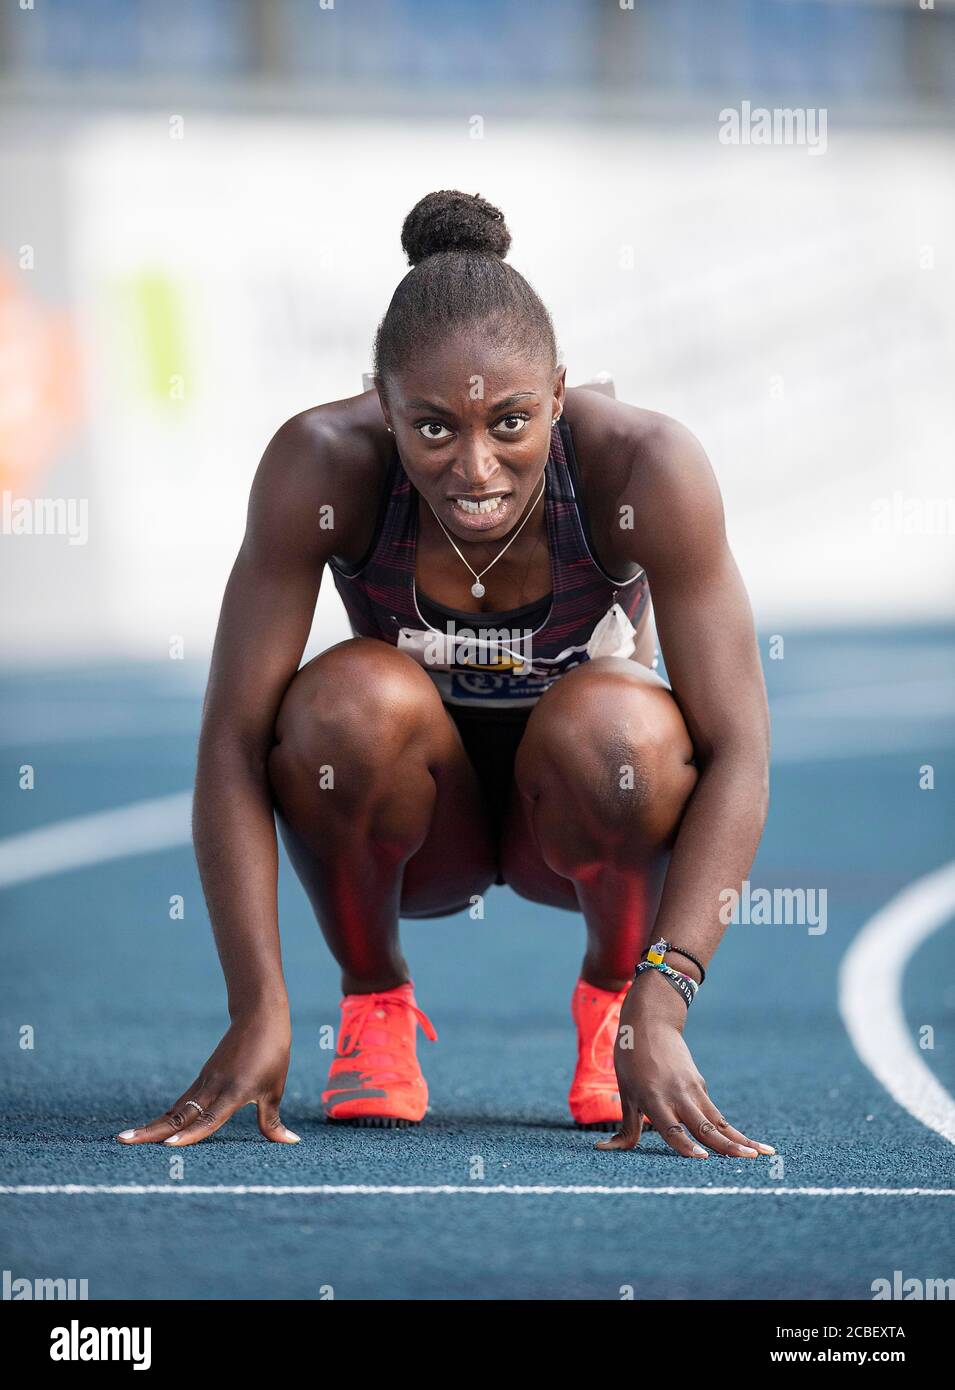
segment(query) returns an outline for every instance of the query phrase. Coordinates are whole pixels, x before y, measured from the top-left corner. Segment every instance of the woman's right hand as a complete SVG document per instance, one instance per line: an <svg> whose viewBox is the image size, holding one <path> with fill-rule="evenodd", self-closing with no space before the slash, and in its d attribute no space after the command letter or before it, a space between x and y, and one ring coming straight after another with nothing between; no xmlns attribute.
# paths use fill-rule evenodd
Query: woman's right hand
<svg viewBox="0 0 955 1390"><path fill-rule="evenodd" d="M283 1125L278 1107L284 1090L290 1058L291 1035L288 1017L254 1014L233 1022L194 1082L163 1115L142 1126L125 1130L115 1137L124 1144L162 1143L181 1148L201 1141L221 1128L237 1110L248 1104L256 1104L260 1131L268 1141L297 1144L299 1137Z"/></svg>

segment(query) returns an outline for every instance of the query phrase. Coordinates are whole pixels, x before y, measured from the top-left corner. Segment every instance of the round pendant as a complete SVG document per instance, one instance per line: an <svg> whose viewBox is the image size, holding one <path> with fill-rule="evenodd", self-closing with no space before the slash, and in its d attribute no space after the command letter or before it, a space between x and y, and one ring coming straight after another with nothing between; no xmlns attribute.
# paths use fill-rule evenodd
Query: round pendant
<svg viewBox="0 0 955 1390"><path fill-rule="evenodd" d="M472 585L471 590L472 595L477 598L484 596L485 592L485 586L478 580Z"/></svg>

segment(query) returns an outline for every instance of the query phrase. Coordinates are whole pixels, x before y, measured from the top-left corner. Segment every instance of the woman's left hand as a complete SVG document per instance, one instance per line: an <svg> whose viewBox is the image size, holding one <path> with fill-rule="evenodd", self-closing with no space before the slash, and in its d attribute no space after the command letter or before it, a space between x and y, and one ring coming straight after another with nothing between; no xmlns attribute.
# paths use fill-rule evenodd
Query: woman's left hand
<svg viewBox="0 0 955 1390"><path fill-rule="evenodd" d="M737 1158L751 1158L776 1152L771 1145L752 1140L728 1123L707 1093L706 1082L696 1067L682 1034L687 1010L678 993L655 971L647 971L635 981L622 1008L615 1050L615 1067L623 1110L622 1130L595 1146L601 1150L632 1149L640 1142L645 1114L669 1145L684 1157L709 1158L706 1145L718 1153Z"/></svg>

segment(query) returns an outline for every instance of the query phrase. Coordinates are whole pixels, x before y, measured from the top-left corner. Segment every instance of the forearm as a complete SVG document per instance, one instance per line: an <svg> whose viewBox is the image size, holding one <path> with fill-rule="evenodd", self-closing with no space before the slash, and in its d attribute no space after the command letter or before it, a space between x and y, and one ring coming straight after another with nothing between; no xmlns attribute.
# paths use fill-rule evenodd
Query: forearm
<svg viewBox="0 0 955 1390"><path fill-rule="evenodd" d="M688 949L707 966L725 932L725 923L720 920L721 893L730 888L738 891L752 864L765 822L768 800L768 769L761 756L717 753L704 766L690 798L673 847L654 930L655 939L663 938ZM674 954L666 961L698 980L700 972L685 957Z"/></svg>
<svg viewBox="0 0 955 1390"><path fill-rule="evenodd" d="M253 1011L287 1013L287 996L282 972L277 903L278 854L273 812L264 757L248 751L235 742L204 737L200 742L193 820L194 843L203 889L227 986L230 1015L233 1019Z"/></svg>

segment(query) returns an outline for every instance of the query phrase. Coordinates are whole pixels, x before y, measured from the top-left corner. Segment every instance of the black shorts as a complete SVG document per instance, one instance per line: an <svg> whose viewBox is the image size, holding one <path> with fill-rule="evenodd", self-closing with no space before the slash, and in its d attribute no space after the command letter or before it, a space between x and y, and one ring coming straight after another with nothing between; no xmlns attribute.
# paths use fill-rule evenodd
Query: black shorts
<svg viewBox="0 0 955 1390"><path fill-rule="evenodd" d="M483 709L444 704L446 709L458 728L467 754L477 773L484 802L496 844L500 842L512 784L515 755L533 707L513 709ZM505 881L498 875L496 882L500 884Z"/></svg>

